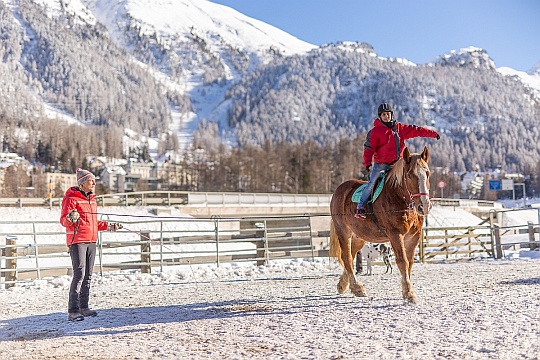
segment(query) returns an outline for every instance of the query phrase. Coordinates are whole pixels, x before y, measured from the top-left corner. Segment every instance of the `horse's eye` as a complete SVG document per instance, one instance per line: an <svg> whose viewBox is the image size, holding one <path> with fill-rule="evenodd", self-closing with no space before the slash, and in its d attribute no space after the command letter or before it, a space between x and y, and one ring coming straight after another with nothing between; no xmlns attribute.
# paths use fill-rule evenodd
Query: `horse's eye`
<svg viewBox="0 0 540 360"><path fill-rule="evenodd" d="M408 179L412 179L412 174L410 173L408 173Z"/></svg>

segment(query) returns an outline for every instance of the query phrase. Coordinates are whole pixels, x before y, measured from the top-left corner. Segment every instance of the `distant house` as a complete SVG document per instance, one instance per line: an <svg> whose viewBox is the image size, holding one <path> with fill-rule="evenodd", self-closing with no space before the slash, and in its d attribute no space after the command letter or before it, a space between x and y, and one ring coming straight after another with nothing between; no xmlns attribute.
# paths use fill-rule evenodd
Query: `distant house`
<svg viewBox="0 0 540 360"><path fill-rule="evenodd" d="M103 169L100 174L100 180L102 184L112 192L117 192L121 193L126 191L125 186L125 181L126 171L122 167L118 166L108 166Z"/></svg>
<svg viewBox="0 0 540 360"><path fill-rule="evenodd" d="M480 197L482 193L482 191L484 184L484 176L479 172L468 172L464 174L463 173L461 181L462 192L468 195L468 197L472 199L476 199Z"/></svg>
<svg viewBox="0 0 540 360"><path fill-rule="evenodd" d="M158 163L157 175L160 180L160 187L165 190L165 188L170 189L179 189L184 187L191 183L191 175L182 165L165 162L163 163Z"/></svg>
<svg viewBox="0 0 540 360"><path fill-rule="evenodd" d="M44 173L45 179L45 183L52 185L53 189L56 188L61 188L64 193L68 189L73 186L77 186L77 178L76 174L54 173ZM63 196L63 192L62 194L59 196Z"/></svg>
<svg viewBox="0 0 540 360"><path fill-rule="evenodd" d="M158 174L158 167L157 163L149 162L137 162L129 160L126 167L126 177L124 187L126 191L143 190L158 190L158 185L159 181Z"/></svg>
<svg viewBox="0 0 540 360"><path fill-rule="evenodd" d="M4 189L4 185L6 169L14 165L21 166L23 170L28 170L31 166L29 162L24 158L15 153L0 152L0 189Z"/></svg>

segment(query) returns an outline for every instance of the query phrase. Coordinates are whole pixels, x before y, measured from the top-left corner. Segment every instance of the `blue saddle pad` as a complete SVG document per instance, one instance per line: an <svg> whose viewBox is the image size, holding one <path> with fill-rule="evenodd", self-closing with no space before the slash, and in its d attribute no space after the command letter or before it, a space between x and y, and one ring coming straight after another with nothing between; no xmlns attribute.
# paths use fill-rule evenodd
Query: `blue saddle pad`
<svg viewBox="0 0 540 360"><path fill-rule="evenodd" d="M382 191L384 185L386 174L386 172L380 176L378 185L377 186L373 194L372 199L367 201L374 203L373 202L375 201ZM356 190L355 191L352 196L352 202L357 203L360 201L360 196L361 198L362 193L367 186L367 184L363 184Z"/></svg>

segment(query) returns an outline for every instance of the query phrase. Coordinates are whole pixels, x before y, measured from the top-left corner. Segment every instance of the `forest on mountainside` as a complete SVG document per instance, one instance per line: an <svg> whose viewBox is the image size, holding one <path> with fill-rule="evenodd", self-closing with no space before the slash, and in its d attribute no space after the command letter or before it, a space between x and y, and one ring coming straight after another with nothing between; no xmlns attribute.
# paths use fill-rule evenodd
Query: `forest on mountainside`
<svg viewBox="0 0 540 360"><path fill-rule="evenodd" d="M385 59L377 56L369 44L357 43L330 44L301 55L283 56L277 51L264 60L221 42L218 54L213 43L194 27L186 38L179 35L163 41L157 33L146 35L135 19L125 17L125 27L117 31L126 47L117 44L102 24L91 24L67 13L52 16L35 1L25 1L11 7L0 1L0 91L1 151L17 153L30 161L35 172L56 171L71 173L90 155L150 161L148 138L158 139L158 156L163 158L172 153L195 180L181 185L184 190L226 191L326 192L348 178L361 177L363 141L376 116L377 105L382 102L393 103L396 119L405 123L432 127L441 134L441 140L417 139L406 141L412 151L420 152L425 144L431 149L431 169L459 192L459 181L453 178L467 171L488 171L499 168L504 173L522 173L538 194L540 187L536 184L540 168L540 128L535 126L540 118L539 99L516 78L501 75L491 64L486 52L467 53L474 61L445 57L443 61L417 66L400 59ZM180 151L177 133L171 131L174 111L178 119L190 116L210 92L209 85L227 93L216 102L227 108L227 118L200 119L192 146ZM186 81L200 80L190 94ZM11 175L23 187L27 177Z"/></svg>
<svg viewBox="0 0 540 360"><path fill-rule="evenodd" d="M279 60L253 72L231 87L227 94L232 103L228 119L230 126L236 128L239 144L262 144L267 140L278 142L302 143L311 140L320 144L331 143L369 129L377 115L376 110L381 101L393 104L396 118L405 123L431 127L441 133L442 141L432 143L434 164L460 172L480 168L483 172L500 166L508 172L521 172L532 169L540 159L539 127L532 125L540 121L540 105L531 92L516 80L505 76L490 68L483 69L446 62L432 66L411 66L392 59L388 60L373 56L372 50L365 44L331 45L314 50L305 56L296 56Z"/></svg>
<svg viewBox="0 0 540 360"><path fill-rule="evenodd" d="M0 23L2 36L0 50L0 55L4 61L0 65L0 77L8 80L0 83L0 93L4 99L0 107L2 151L16 152L33 162L62 171L73 171L85 156L105 154L111 157L121 157L131 155L121 146L125 128L148 136L163 137L165 146L169 150L178 150L178 140L167 136L171 119L170 107L186 113L189 109L189 98L173 91L163 89L147 70L132 60L131 56L111 42L103 28L83 25L70 16L54 17L47 16L42 7L32 2L21 2L16 11L19 20L23 25L22 30L6 3L0 3ZM43 102L65 113L67 118L73 119L71 123L60 117L49 119L42 106Z"/></svg>
<svg viewBox="0 0 540 360"><path fill-rule="evenodd" d="M285 143L273 144L266 142L262 147L251 145L232 149L222 142L216 146L202 147L190 153L186 153L181 165L187 176L184 184L172 186L162 181L163 188L174 190L217 192L308 193L320 194L325 193L332 193L339 184L353 178L367 180L367 173L362 164L362 156L365 134L359 134L355 137L342 140L336 144L323 146L311 141L304 144L293 144ZM33 187L32 195L45 198L48 194L47 184L36 183L27 173L16 167L9 167L5 175L6 185L2 197L28 197L27 187ZM432 166L430 182L433 196L440 195L436 184L443 179L447 185L444 191L448 194L462 194L460 176L443 169ZM99 194L109 193L109 190L98 184L97 190ZM536 179L528 180L527 187L540 185ZM62 196L62 191L54 189L54 197ZM143 186L135 187L135 191L150 190ZM36 169L34 175L41 173L41 169ZM202 146L200 138L194 142Z"/></svg>

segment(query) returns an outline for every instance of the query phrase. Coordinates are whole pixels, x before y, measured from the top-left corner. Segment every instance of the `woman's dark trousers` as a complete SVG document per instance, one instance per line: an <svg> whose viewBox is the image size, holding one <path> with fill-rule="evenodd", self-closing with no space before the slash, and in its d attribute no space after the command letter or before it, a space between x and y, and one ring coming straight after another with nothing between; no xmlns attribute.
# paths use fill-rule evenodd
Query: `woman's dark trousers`
<svg viewBox="0 0 540 360"><path fill-rule="evenodd" d="M70 255L72 263L73 275L69 293L68 310L69 313L78 313L80 308L89 308L89 297L92 273L96 254L96 243L78 243L70 246Z"/></svg>

